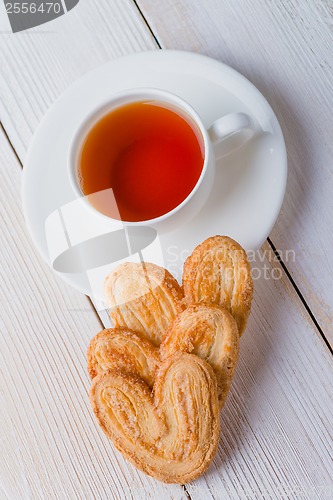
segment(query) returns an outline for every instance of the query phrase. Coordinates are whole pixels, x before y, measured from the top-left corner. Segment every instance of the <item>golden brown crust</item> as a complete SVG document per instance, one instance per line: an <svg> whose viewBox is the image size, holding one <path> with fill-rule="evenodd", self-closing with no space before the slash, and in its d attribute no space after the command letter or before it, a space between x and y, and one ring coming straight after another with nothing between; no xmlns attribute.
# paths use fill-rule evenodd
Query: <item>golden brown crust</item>
<svg viewBox="0 0 333 500"><path fill-rule="evenodd" d="M211 365L215 373L217 379L218 395L220 406L222 408L229 390L238 359L239 349L239 335L236 322L229 312L225 309L217 305L212 305L198 304L189 306L186 310L178 315L166 332L160 347L160 353L161 359L165 359L177 352L186 352L194 354L203 359Z"/></svg>
<svg viewBox="0 0 333 500"><path fill-rule="evenodd" d="M156 265L149 263L135 263L127 262L119 266L108 275L105 281L105 292L111 318L116 326L123 326L141 333L155 345L159 346L165 331L176 315L185 308L183 292L175 278L166 270Z"/></svg>
<svg viewBox="0 0 333 500"><path fill-rule="evenodd" d="M158 266L148 263L126 263L117 267L105 280L105 290L111 317L117 327L100 332L92 339L88 351L88 370L92 379L90 398L93 409L102 429L124 456L139 469L155 478L168 483L184 483L195 479L205 471L216 453L219 436L219 408L223 406L230 386L238 358L239 332L243 332L250 311L253 289L250 267L245 253L238 243L227 237L215 236L199 245L185 263L183 277L183 290L169 272Z"/></svg>
<svg viewBox="0 0 333 500"><path fill-rule="evenodd" d="M250 267L245 250L237 242L226 236L214 236L199 244L185 262L183 273L183 285L186 303L211 303L218 304L228 309L235 319L237 323L240 336L244 331L250 311L253 293L253 285Z"/></svg>
<svg viewBox="0 0 333 500"><path fill-rule="evenodd" d="M195 479L206 470L216 453L219 437L219 411L217 395L216 378L210 365L195 355L187 354L175 354L163 362L156 376L153 394L142 380L128 373L115 369L98 375L93 379L90 396L93 409L100 425L107 436L130 462L147 474L166 483L184 483Z"/></svg>
<svg viewBox="0 0 333 500"><path fill-rule="evenodd" d="M139 377L152 387L155 379L155 375L159 365L159 350L148 341L144 339L138 334L126 328L117 327L117 328L101 330L91 341L88 350L87 358L88 360L88 371L92 379L98 375L111 369L117 369L131 373Z"/></svg>

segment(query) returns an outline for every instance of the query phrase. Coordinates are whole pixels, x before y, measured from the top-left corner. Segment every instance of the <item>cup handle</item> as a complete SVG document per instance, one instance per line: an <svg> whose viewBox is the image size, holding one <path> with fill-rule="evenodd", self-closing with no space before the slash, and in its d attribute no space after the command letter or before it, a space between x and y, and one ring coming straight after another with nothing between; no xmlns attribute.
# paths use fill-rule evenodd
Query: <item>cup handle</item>
<svg viewBox="0 0 333 500"><path fill-rule="evenodd" d="M225 156L240 148L252 138L255 132L255 126L251 117L244 113L239 112L226 115L218 119L212 124L208 130L209 136L216 150L218 145L225 141L226 143L222 145L224 146L221 154L216 155L219 157Z"/></svg>

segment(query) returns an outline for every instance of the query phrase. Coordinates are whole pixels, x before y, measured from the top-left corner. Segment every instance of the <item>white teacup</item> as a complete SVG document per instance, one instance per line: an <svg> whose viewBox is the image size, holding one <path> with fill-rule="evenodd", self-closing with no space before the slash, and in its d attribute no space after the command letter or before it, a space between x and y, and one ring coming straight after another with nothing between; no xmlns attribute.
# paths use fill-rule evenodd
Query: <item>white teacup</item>
<svg viewBox="0 0 333 500"><path fill-rule="evenodd" d="M93 196L112 196L112 189L92 195L85 196L81 189L79 179L79 165L81 149L87 135L94 125L104 116L116 109L130 103L146 101L154 101L169 108L173 111L188 119L189 123L193 123L202 134L204 153L204 161L200 177L189 195L177 206L167 213L153 219L136 222L121 221L126 225L138 226L143 225L156 227L160 230L172 230L175 219L177 213L177 225L181 225L192 219L202 208L208 199L214 181L218 146L223 142L223 155L229 154L245 144L254 135L255 129L252 118L244 113L233 113L220 117L207 129L196 111L186 101L174 94L158 89L141 88L125 91L116 95L108 101L92 110L79 126L74 135L70 144L68 159L68 171L71 184L76 196L82 199L87 207L101 217L114 220L98 211L89 200Z"/></svg>

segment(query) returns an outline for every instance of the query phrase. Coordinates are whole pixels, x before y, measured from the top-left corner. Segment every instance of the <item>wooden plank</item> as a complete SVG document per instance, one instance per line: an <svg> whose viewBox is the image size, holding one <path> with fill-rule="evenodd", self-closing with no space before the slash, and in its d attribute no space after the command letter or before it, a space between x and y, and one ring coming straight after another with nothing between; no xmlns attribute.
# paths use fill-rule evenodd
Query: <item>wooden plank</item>
<svg viewBox="0 0 333 500"><path fill-rule="evenodd" d="M34 132L46 111L61 93L74 81L88 71L110 60L132 52L153 49L157 46L132 0L102 0L96 3L92 0L86 0L77 5L70 13L47 25L13 35L5 32L0 36L0 117L9 139L22 162ZM106 314L101 313L103 324L110 325Z"/></svg>
<svg viewBox="0 0 333 500"><path fill-rule="evenodd" d="M269 101L276 113L282 127L287 145L289 164L288 187L281 214L271 236L274 246L279 249L287 267L329 340L333 343L333 295L331 291L333 234L331 230L333 213L332 180L331 168L333 151L331 111L333 107L333 85L332 81L333 51L332 10L331 3L324 0L315 2L287 0L268 1L264 0L218 0L192 1L166 0L162 2L151 0L138 0L138 4L157 38L163 48L188 50L203 53L219 59L238 70L253 82Z"/></svg>
<svg viewBox="0 0 333 500"><path fill-rule="evenodd" d="M328 434L332 388L329 382L329 359L320 341L316 338L312 324L289 282L261 279L256 282L256 295L254 309L248 332L242 341L242 355L236 378L222 418L224 433L218 455L213 466L203 478L189 486L192 498L238 498L246 494L250 498L263 498L289 496L295 498L301 486L306 488L306 497L311 497L313 487L319 497L332 489L332 484L327 470L329 466ZM154 48L152 39L129 2L99 2L100 10L96 10L91 0L86 0L78 11L74 8L72 22L69 15L51 25L56 31L52 33L53 40L47 35L29 35L29 41L13 39L0 40L7 52L0 55L7 73L3 107L1 113L10 137L22 158L39 119L56 96L74 79L87 70L117 55L143 48ZM157 484L147 485L145 477L127 466L132 475L128 485L119 471L112 479L101 452L96 460L102 463L100 474L104 477L103 487L85 491L97 498L118 497L148 498L160 494L163 499L181 494L180 488L161 493ZM70 486L66 482L58 497L67 498L81 490L79 480L83 481L79 474L78 482ZM15 404L6 422L6 439L15 443L16 438L10 435L10 419L18 419ZM102 443L116 456L99 432L91 435L92 449ZM12 483L25 470L23 465L12 471ZM10 447L15 461L20 455L20 447L6 446L6 453ZM27 54L32 49L37 50L38 58L25 62ZM81 429L91 414L81 410ZM86 458L88 468L92 456L84 452L77 460ZM191 2L191 10L203 13L198 3ZM27 377L27 358L22 365L23 379ZM17 65L23 64L22 76L13 63L13 54ZM21 491L32 482L30 478L24 482ZM160 14L169 3L159 4ZM80 471L81 464L76 462L73 469ZM189 9L189 2L176 4ZM72 385L81 384L74 375ZM43 37L43 43L35 41L34 37ZM75 448L80 444L64 442ZM52 446L61 446L54 438ZM38 92L33 92L33 85L38 85ZM272 271L272 266L265 261L268 266L268 273ZM69 41L74 49L68 52ZM67 367L62 376L70 373ZM56 413L57 424L60 416Z"/></svg>
<svg viewBox="0 0 333 500"><path fill-rule="evenodd" d="M173 498L183 498L183 489L177 485L164 485L140 473L124 460L100 430L91 410L88 395L90 384L86 370L86 349L90 340L101 328L101 323L88 299L65 284L41 261L27 233L20 206L20 188L21 168L2 131L0 135L0 208L1 212L0 281L1 326L0 347L0 394L1 416L0 465L0 497L6 499L51 498L72 499L77 498L120 499Z"/></svg>

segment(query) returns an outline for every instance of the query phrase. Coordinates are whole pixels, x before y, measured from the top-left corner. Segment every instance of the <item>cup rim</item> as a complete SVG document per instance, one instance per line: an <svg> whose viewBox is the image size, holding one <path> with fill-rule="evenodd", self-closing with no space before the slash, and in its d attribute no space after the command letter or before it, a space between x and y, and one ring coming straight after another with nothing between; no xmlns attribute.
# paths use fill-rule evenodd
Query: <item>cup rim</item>
<svg viewBox="0 0 333 500"><path fill-rule="evenodd" d="M145 87L143 88L136 88L130 89L114 94L109 100L97 105L84 117L72 136L69 147L67 164L69 180L73 191L86 207L101 217L107 220L133 226L148 225L152 225L163 221L175 214L185 206L195 194L202 182L208 167L210 150L208 132L199 115L189 103L181 97L171 92L156 88ZM84 195L79 185L77 164L80 152L85 139L88 133L97 122L113 110L124 105L141 100L147 98L149 98L172 104L184 111L191 117L202 135L204 151L204 161L199 178L192 190L181 203L168 212L152 219L140 221L126 221L114 218L102 213L89 202L88 195Z"/></svg>

